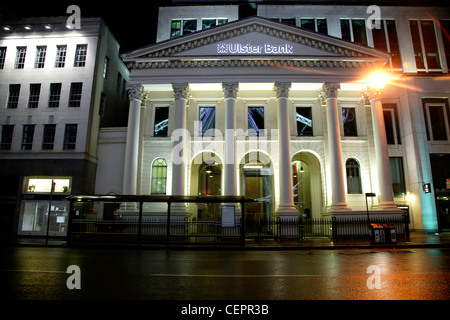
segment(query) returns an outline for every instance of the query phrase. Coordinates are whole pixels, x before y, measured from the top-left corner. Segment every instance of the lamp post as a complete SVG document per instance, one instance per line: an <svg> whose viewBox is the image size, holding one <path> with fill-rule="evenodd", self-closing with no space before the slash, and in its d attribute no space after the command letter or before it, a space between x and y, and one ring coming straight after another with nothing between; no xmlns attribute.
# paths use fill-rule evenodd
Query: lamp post
<svg viewBox="0 0 450 320"><path fill-rule="evenodd" d="M368 202L367 198L370 197L376 197L376 194L374 193L365 193L366 209L367 214L367 218L369 230L370 233L370 219L369 215Z"/></svg>
<svg viewBox="0 0 450 320"><path fill-rule="evenodd" d="M55 183L53 179L52 178L51 185L50 196L48 212L47 221L46 239L46 240L45 244L48 245L49 229L50 225L51 207L52 203L52 199L55 188Z"/></svg>

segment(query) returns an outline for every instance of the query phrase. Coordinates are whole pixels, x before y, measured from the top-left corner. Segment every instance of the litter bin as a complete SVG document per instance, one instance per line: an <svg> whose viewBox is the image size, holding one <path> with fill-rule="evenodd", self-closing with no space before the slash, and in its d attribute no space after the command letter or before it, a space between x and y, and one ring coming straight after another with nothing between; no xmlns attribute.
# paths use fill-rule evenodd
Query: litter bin
<svg viewBox="0 0 450 320"><path fill-rule="evenodd" d="M397 243L396 234L396 230L394 225L392 224L384 224L385 238L386 236L386 243Z"/></svg>
<svg viewBox="0 0 450 320"><path fill-rule="evenodd" d="M384 244L388 243L388 244L397 242L396 237L396 233L395 226L391 224L370 224L370 238L371 244Z"/></svg>

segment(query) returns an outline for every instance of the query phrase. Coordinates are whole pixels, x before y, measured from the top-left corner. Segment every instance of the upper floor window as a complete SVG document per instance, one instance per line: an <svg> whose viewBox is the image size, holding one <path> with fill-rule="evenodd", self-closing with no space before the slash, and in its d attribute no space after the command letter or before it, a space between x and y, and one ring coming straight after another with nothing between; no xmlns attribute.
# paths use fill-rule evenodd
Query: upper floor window
<svg viewBox="0 0 450 320"><path fill-rule="evenodd" d="M14 129L14 125L2 125L2 130L0 146L0 150L10 150L11 148L12 141Z"/></svg>
<svg viewBox="0 0 450 320"><path fill-rule="evenodd" d="M0 69L4 69L4 65L5 61L7 48L5 47L0 47Z"/></svg>
<svg viewBox="0 0 450 320"><path fill-rule="evenodd" d="M363 19L340 19L342 39L350 41L359 44L367 45L367 38L365 20Z"/></svg>
<svg viewBox="0 0 450 320"><path fill-rule="evenodd" d="M372 31L374 46L376 49L387 52L391 55L390 62L390 67L393 68L398 69L402 68L402 66L399 47L396 29L395 22L394 20L381 20L379 22L380 28L373 28Z"/></svg>
<svg viewBox="0 0 450 320"><path fill-rule="evenodd" d="M18 107L19 96L20 94L20 89L21 85L19 84L10 84L9 87L9 95L8 99L7 108L14 109Z"/></svg>
<svg viewBox="0 0 450 320"><path fill-rule="evenodd" d="M47 47L45 46L38 46L36 49L35 67L36 68L44 68Z"/></svg>
<svg viewBox="0 0 450 320"><path fill-rule="evenodd" d="M76 50L74 66L77 67L84 67L86 63L87 51L87 45L85 44L83 45L77 45Z"/></svg>
<svg viewBox="0 0 450 320"><path fill-rule="evenodd" d="M56 125L54 124L45 124L44 127L43 137L42 144L42 149L45 150L53 150L55 137L56 127Z"/></svg>
<svg viewBox="0 0 450 320"><path fill-rule="evenodd" d="M214 27L224 24L228 22L228 19L226 18L208 18L206 19L202 19L202 30L205 30Z"/></svg>
<svg viewBox="0 0 450 320"><path fill-rule="evenodd" d="M271 18L271 20L272 20L283 23L288 25L295 26L296 26L296 19L294 18Z"/></svg>
<svg viewBox="0 0 450 320"><path fill-rule="evenodd" d="M55 63L55 68L63 68L65 65L66 54L67 50L67 46L65 45L58 45L57 48Z"/></svg>
<svg viewBox="0 0 450 320"><path fill-rule="evenodd" d="M80 107L81 105L82 87L82 83L71 83L70 93L69 100L69 107Z"/></svg>
<svg viewBox="0 0 450 320"><path fill-rule="evenodd" d="M155 110L154 132L154 136L157 137L167 137L168 133L169 109L168 107L156 107Z"/></svg>
<svg viewBox="0 0 450 320"><path fill-rule="evenodd" d="M264 108L262 107L249 107L248 110L248 127L249 135L256 135L258 136L263 134L264 126Z"/></svg>
<svg viewBox="0 0 450 320"><path fill-rule="evenodd" d="M400 127L399 129L398 113L396 104L383 104L383 111L385 126L387 141L388 144L401 144Z"/></svg>
<svg viewBox="0 0 450 320"><path fill-rule="evenodd" d="M26 55L26 51L27 47L17 47L16 55L15 68L18 69L23 69L24 67Z"/></svg>
<svg viewBox="0 0 450 320"><path fill-rule="evenodd" d="M41 84L30 84L30 88L28 104L28 108L37 108L38 106L40 94L41 86Z"/></svg>
<svg viewBox="0 0 450 320"><path fill-rule="evenodd" d="M313 134L312 112L312 108L310 107L296 107L296 115L297 131L297 135L300 136L312 136Z"/></svg>
<svg viewBox="0 0 450 320"><path fill-rule="evenodd" d="M450 112L448 103L448 99L423 99L423 107L424 117L428 140L433 141L447 141L450 134L449 126L450 124Z"/></svg>
<svg viewBox="0 0 450 320"><path fill-rule="evenodd" d="M417 72L440 71L441 69L440 59L434 24L433 20L410 20L410 27L413 44Z"/></svg>
<svg viewBox="0 0 450 320"><path fill-rule="evenodd" d="M357 132L356 113L355 108L342 108L342 116L343 124L344 136L357 136Z"/></svg>
<svg viewBox="0 0 450 320"><path fill-rule="evenodd" d="M64 144L63 149L66 150L74 150L76 145L77 131L77 124L66 124L65 129L64 140Z"/></svg>
<svg viewBox="0 0 450 320"><path fill-rule="evenodd" d="M21 150L32 150L32 146L33 142L35 125L25 125L23 126L23 130L22 143Z"/></svg>
<svg viewBox="0 0 450 320"><path fill-rule="evenodd" d="M104 63L103 74L103 78L106 79L108 75L109 69L110 61L109 57L105 57Z"/></svg>
<svg viewBox="0 0 450 320"><path fill-rule="evenodd" d="M450 20L440 20L440 28L441 30L445 53L447 64L448 69L450 70Z"/></svg>
<svg viewBox="0 0 450 320"><path fill-rule="evenodd" d="M173 19L171 23L171 31L170 38L173 38L192 33L197 31L197 20L195 19Z"/></svg>
<svg viewBox="0 0 450 320"><path fill-rule="evenodd" d="M199 112L200 132L201 136L212 136L214 135L215 123L215 107L201 107L199 108Z"/></svg>
<svg viewBox="0 0 450 320"><path fill-rule="evenodd" d="M49 102L48 107L52 108L56 108L59 107L59 106L61 91L62 84L60 83L51 83L50 86L50 91Z"/></svg>
<svg viewBox="0 0 450 320"><path fill-rule="evenodd" d="M300 21L301 27L309 30L324 34L328 34L327 22L326 18L301 18Z"/></svg>

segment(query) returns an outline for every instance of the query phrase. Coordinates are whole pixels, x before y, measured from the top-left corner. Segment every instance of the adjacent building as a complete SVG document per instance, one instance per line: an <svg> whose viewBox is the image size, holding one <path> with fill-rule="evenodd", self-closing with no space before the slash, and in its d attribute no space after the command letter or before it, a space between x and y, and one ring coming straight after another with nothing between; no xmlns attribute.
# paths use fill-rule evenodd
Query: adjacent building
<svg viewBox="0 0 450 320"><path fill-rule="evenodd" d="M68 204L64 199L68 194L95 193L95 178L98 162L98 136L101 127L127 126L128 106L125 85L129 80L129 72L119 57L119 44L101 18L83 18L79 30L65 24L68 17L44 17L40 18L28 18L2 25L0 31L0 122L1 131L0 158L2 235L12 230L20 235L41 235L46 233L48 222L50 235L66 235ZM52 195L51 209L49 211L49 199ZM46 220L50 211L51 220Z"/></svg>

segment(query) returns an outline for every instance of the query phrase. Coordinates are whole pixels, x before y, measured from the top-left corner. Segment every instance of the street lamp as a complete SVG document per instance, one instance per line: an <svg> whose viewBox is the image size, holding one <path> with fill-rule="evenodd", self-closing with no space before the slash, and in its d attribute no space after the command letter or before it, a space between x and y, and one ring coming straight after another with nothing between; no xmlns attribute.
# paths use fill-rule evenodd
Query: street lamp
<svg viewBox="0 0 450 320"><path fill-rule="evenodd" d="M368 202L367 198L370 197L376 197L376 194L374 193L365 193L366 207L367 217L368 221L369 233L370 231L370 220L369 215Z"/></svg>

